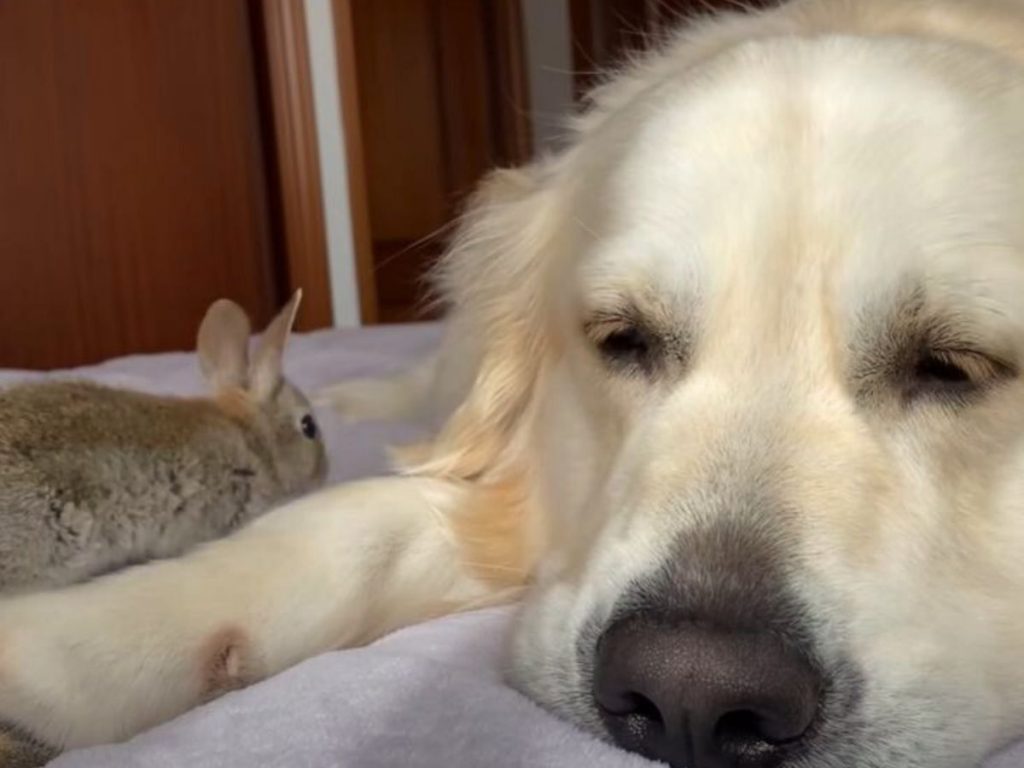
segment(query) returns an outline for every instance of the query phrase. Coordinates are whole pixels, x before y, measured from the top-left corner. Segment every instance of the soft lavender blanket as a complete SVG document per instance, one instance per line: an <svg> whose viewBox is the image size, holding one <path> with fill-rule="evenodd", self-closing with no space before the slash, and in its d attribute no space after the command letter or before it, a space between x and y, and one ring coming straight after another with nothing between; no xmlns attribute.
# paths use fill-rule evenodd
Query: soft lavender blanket
<svg viewBox="0 0 1024 768"><path fill-rule="evenodd" d="M228 695L125 743L68 753L51 764L59 768L98 768L144 766L260 768L394 768L517 768L525 766L561 766L565 768L602 768L652 765L600 742L549 715L501 682L502 643L513 609L492 609L439 620L397 632L366 648L330 653L310 660L263 683ZM380 374L403 367L432 349L440 335L433 325L316 333L293 339L285 363L292 381L309 392L342 378ZM337 482L386 471L385 444L415 437L409 426L347 425L327 412L320 415L332 462L330 480ZM111 384L164 393L193 394L203 391L193 355L172 354L126 358L71 373ZM985 768L1024 768L1024 743L986 762ZM0 384L38 374L0 370Z"/></svg>

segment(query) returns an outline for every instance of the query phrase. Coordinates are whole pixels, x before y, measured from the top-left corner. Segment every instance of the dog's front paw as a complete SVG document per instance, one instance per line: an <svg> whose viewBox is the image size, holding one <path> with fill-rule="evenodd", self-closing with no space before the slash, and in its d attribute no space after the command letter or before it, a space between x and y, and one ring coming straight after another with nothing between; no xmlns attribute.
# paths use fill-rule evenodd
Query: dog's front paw
<svg viewBox="0 0 1024 768"><path fill-rule="evenodd" d="M0 768L36 768L44 766L59 754L59 750L44 744L30 736L16 727L0 723Z"/></svg>

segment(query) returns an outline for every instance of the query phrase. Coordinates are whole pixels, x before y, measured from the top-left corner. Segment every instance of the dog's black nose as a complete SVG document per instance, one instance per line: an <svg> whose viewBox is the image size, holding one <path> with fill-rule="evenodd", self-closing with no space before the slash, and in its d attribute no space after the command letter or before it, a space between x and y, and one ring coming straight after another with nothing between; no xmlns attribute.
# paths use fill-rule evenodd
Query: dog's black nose
<svg viewBox="0 0 1024 768"><path fill-rule="evenodd" d="M595 696L604 721L619 746L680 768L770 768L779 764L794 745L805 737L818 708L821 680L809 662L774 634L721 629L692 622L668 626L637 615L614 623L599 640L595 674Z"/></svg>

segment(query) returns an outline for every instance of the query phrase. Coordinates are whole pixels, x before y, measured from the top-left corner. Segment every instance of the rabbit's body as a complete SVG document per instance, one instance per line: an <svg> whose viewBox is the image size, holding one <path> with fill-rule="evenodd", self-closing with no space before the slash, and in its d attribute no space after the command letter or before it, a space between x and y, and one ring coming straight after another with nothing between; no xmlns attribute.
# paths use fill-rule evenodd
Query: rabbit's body
<svg viewBox="0 0 1024 768"><path fill-rule="evenodd" d="M327 464L317 435L302 434L301 420L310 418L308 401L281 379L270 395L259 400L242 388L223 387L213 399L175 399L69 381L24 384L0 391L0 591L57 586L71 583L136 562L177 555L193 545L223 535L273 506L322 482Z"/></svg>

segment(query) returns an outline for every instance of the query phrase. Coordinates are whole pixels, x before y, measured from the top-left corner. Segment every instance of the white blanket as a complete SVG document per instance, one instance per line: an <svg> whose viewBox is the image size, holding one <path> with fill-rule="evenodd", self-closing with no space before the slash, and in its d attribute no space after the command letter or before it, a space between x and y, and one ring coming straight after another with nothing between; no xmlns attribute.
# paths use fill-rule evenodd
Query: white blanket
<svg viewBox="0 0 1024 768"><path fill-rule="evenodd" d="M323 655L252 688L236 692L120 746L97 748L68 755L52 763L57 768L99 768L233 766L240 768L333 768L337 766L368 768L397 768L551 766L624 767L649 764L579 733L502 684L499 670L502 640L509 618L509 609L492 609L448 618L400 631L366 648Z"/></svg>
<svg viewBox="0 0 1024 768"><path fill-rule="evenodd" d="M495 609L446 618L395 633L366 648L330 653L310 660L263 683L228 695L125 743L68 753L51 764L57 768L163 767L230 768L518 768L528 766L590 768L643 766L652 764L615 749L549 715L501 682L502 645L512 609ZM344 377L370 375L393 370L428 352L439 337L435 327L423 326L320 333L294 339L285 364L295 383L309 391ZM384 471L383 444L412 437L409 428L343 424L329 414L319 414L332 459L331 480L339 481ZM123 359L74 373L98 380L153 391L192 394L202 389L191 355L161 355ZM1024 743L987 763L985 768L1024 768ZM16 372L0 372L0 382L25 376Z"/></svg>

